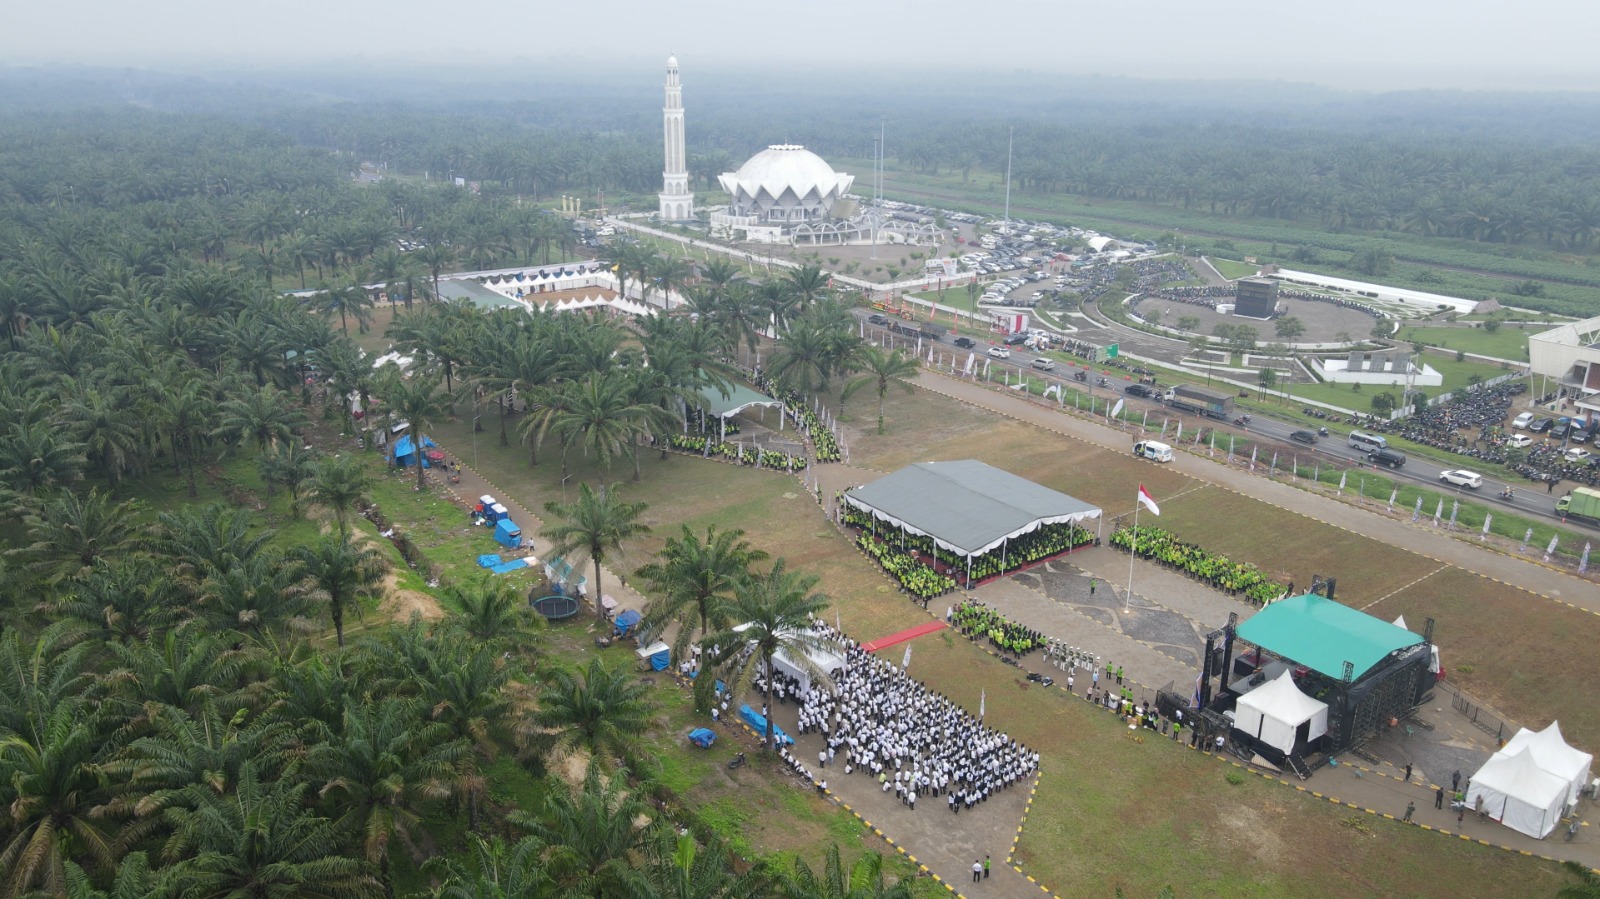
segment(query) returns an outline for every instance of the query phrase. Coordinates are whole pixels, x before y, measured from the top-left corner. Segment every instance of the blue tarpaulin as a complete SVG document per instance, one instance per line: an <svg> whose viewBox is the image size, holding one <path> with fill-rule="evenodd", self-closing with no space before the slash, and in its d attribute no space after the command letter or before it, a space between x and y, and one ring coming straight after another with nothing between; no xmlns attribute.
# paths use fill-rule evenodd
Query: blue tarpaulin
<svg viewBox="0 0 1600 899"><path fill-rule="evenodd" d="M627 636L633 628L642 618L641 613L635 610L629 609L620 613L615 622L615 635L620 636Z"/></svg>
<svg viewBox="0 0 1600 899"><path fill-rule="evenodd" d="M654 671L664 671L670 663L671 656L670 647L665 643L659 641L647 647L638 650L637 654L641 660L647 660Z"/></svg>
<svg viewBox="0 0 1600 899"><path fill-rule="evenodd" d="M759 735L765 738L767 723L766 718L756 712L747 704L742 704L739 709L739 713L744 722L748 725ZM795 741L781 730L775 723L772 727L772 733L779 745L792 745Z"/></svg>
<svg viewBox="0 0 1600 899"><path fill-rule="evenodd" d="M490 571L495 574L503 574L531 566L531 562L525 558L520 559L516 559L497 565L491 567Z"/></svg>
<svg viewBox="0 0 1600 899"><path fill-rule="evenodd" d="M416 456L411 438L409 434L396 441L393 447L393 459L399 466L408 466L416 462ZM424 449L436 447L436 443L424 434L422 438L422 445ZM424 456L422 460L424 468L432 467Z"/></svg>
<svg viewBox="0 0 1600 899"><path fill-rule="evenodd" d="M698 728L689 733L689 740L697 746L701 748L708 748L714 743L716 735L713 731L705 728Z"/></svg>
<svg viewBox="0 0 1600 899"><path fill-rule="evenodd" d="M477 563L480 567L487 568L491 568L502 563L503 559L497 554L480 554L477 559Z"/></svg>

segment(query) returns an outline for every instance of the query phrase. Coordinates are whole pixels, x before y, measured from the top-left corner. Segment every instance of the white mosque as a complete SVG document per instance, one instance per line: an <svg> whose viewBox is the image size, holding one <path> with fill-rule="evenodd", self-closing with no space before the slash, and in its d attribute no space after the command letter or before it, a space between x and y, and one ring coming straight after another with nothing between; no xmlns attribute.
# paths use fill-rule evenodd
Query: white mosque
<svg viewBox="0 0 1600 899"><path fill-rule="evenodd" d="M937 243L940 234L931 224L900 221L872 210L863 215L840 216L837 212L855 209L851 203L839 204L855 182L853 175L835 171L823 158L799 145L775 143L753 156L735 172L719 175L719 183L731 197L730 205L710 210L710 228L714 236L759 243L836 245L877 241L887 243ZM681 82L677 57L667 59L666 100L664 108L665 165L663 189L659 196L659 214L662 221L679 222L695 219L694 196L688 189Z"/></svg>

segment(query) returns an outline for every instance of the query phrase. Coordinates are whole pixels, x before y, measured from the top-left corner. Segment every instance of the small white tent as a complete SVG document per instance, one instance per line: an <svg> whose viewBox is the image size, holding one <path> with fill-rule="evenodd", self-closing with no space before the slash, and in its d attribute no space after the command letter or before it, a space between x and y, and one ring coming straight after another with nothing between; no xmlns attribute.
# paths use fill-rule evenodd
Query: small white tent
<svg viewBox="0 0 1600 899"><path fill-rule="evenodd" d="M1293 751L1297 740L1297 730L1302 725L1309 725L1304 739L1308 742L1327 733L1328 708L1326 704L1303 694L1294 683L1290 671L1286 669L1279 677L1246 694L1238 700L1234 727L1287 754Z"/></svg>
<svg viewBox="0 0 1600 899"><path fill-rule="evenodd" d="M1552 722L1546 729L1536 732L1523 727L1498 754L1510 756L1527 748L1541 769L1562 779L1568 783L1567 803L1575 803L1589 780L1593 756L1572 747L1566 743L1561 734L1558 722Z"/></svg>
<svg viewBox="0 0 1600 899"><path fill-rule="evenodd" d="M1541 839L1553 830L1560 818L1567 796L1567 784L1563 779L1540 768L1532 754L1526 748L1512 755L1496 754L1472 776L1466 799L1469 808L1476 808L1479 796L1483 798L1485 811L1506 826L1525 834Z"/></svg>

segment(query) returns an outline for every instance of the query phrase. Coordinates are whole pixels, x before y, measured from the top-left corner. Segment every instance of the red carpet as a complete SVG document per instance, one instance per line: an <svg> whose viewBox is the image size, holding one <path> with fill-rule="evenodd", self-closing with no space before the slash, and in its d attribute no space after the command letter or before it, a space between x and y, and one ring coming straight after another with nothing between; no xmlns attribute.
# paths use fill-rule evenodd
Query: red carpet
<svg viewBox="0 0 1600 899"><path fill-rule="evenodd" d="M943 629L947 626L943 621L936 620L863 644L861 648L866 651L874 651L892 646Z"/></svg>

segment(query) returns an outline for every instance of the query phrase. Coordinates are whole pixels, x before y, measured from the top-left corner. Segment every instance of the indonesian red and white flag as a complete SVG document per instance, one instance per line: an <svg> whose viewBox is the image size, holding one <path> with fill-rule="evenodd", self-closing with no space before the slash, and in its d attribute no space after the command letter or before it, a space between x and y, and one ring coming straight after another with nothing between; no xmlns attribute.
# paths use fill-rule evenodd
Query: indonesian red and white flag
<svg viewBox="0 0 1600 899"><path fill-rule="evenodd" d="M1149 492L1145 489L1144 485L1140 484L1137 497L1139 502L1153 514L1159 516L1160 512L1157 504Z"/></svg>

